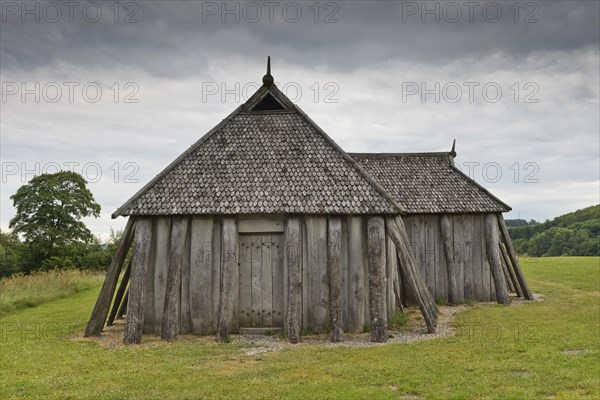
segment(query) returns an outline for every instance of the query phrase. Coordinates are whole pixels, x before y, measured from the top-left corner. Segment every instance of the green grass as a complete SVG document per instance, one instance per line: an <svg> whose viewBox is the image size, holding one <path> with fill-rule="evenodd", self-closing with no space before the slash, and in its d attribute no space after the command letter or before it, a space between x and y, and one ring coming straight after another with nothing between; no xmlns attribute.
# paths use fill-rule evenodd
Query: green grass
<svg viewBox="0 0 600 400"><path fill-rule="evenodd" d="M387 399L408 398L471 399L600 398L600 352L600 258L559 258L521 260L532 291L543 294L543 301L516 304L510 307L477 305L458 315L455 322L458 335L444 339L381 346L348 348L317 345L302 345L275 352L247 356L240 343L218 344L206 339L192 338L157 346L146 344L135 346L102 346L95 341L71 337L73 331L79 335L92 309L99 287L36 307L11 313L0 319L0 372L0 398L43 398L154 399L199 398Z"/></svg>
<svg viewBox="0 0 600 400"><path fill-rule="evenodd" d="M397 310L391 317L388 322L388 325L389 329L394 330L399 330L406 326L408 323L408 317L407 313L404 313L399 310Z"/></svg>
<svg viewBox="0 0 600 400"><path fill-rule="evenodd" d="M36 272L29 275L18 274L6 278L0 279L0 316L19 310L36 306L54 300L71 296L81 291L100 286L104 278L105 273L74 270L52 270L54 271Z"/></svg>

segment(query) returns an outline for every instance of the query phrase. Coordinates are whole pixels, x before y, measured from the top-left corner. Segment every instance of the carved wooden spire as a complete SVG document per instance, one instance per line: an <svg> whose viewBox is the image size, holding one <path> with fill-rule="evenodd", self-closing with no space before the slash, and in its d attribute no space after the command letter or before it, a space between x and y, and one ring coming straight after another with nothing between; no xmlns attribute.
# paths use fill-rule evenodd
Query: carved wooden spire
<svg viewBox="0 0 600 400"><path fill-rule="evenodd" d="M274 79L272 75L271 75L270 56L268 56L267 65L267 71L265 75L263 76L262 80L264 85L270 86L271 85L274 83Z"/></svg>

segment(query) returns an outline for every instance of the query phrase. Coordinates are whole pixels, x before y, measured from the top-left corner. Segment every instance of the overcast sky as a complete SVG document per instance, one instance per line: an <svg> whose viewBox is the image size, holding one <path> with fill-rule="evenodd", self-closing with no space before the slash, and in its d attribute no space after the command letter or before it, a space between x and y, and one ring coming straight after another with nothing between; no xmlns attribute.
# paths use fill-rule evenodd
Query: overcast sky
<svg viewBox="0 0 600 400"><path fill-rule="evenodd" d="M453 138L457 140L457 166L514 208L506 217L544 220L600 202L599 10L598 1L468 2L277 2L91 2L2 2L0 30L2 187L0 225L4 231L15 212L9 197L36 174L70 168L84 175L102 210L100 219L85 220L94 234L106 237L110 229L124 226L125 219L111 220L110 214L200 137L229 114L256 90L265 72L266 56L272 57L272 74L282 90L348 152L423 152L450 151Z"/></svg>

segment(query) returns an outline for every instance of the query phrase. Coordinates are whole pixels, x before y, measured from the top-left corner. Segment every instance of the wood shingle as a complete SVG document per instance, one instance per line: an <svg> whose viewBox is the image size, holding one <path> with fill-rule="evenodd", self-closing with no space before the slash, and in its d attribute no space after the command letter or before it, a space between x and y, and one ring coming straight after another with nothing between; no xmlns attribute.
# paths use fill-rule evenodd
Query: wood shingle
<svg viewBox="0 0 600 400"><path fill-rule="evenodd" d="M511 211L510 207L497 198L454 166L452 157L450 153L349 153L363 169L377 181L405 208L408 213L473 213L504 212Z"/></svg>

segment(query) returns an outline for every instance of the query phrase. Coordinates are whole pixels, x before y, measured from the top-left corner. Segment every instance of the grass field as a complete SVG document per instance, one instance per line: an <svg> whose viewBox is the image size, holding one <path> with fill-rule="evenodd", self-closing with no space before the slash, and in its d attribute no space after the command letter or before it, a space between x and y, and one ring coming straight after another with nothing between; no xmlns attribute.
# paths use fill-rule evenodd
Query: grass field
<svg viewBox="0 0 600 400"><path fill-rule="evenodd" d="M321 345L303 345L273 352L247 356L240 343L218 344L201 338L160 345L118 346L101 346L95 340L80 339L81 331L90 313L99 290L99 285L66 298L48 302L36 307L12 312L0 319L0 398L96 398L100 399L259 398L419 399L423 398L456 399L496 398L501 399L548 399L600 398L600 258L561 257L523 260L524 272L533 291L543 295L543 301L510 306L475 306L459 314L454 322L458 332L457 336L424 342L353 348L330 347Z"/></svg>
<svg viewBox="0 0 600 400"><path fill-rule="evenodd" d="M54 270L37 272L27 275L19 274L0 280L0 317L15 311L36 306L54 300L68 297L87 289L95 288L102 284L105 274L100 272L92 271L68 270Z"/></svg>

